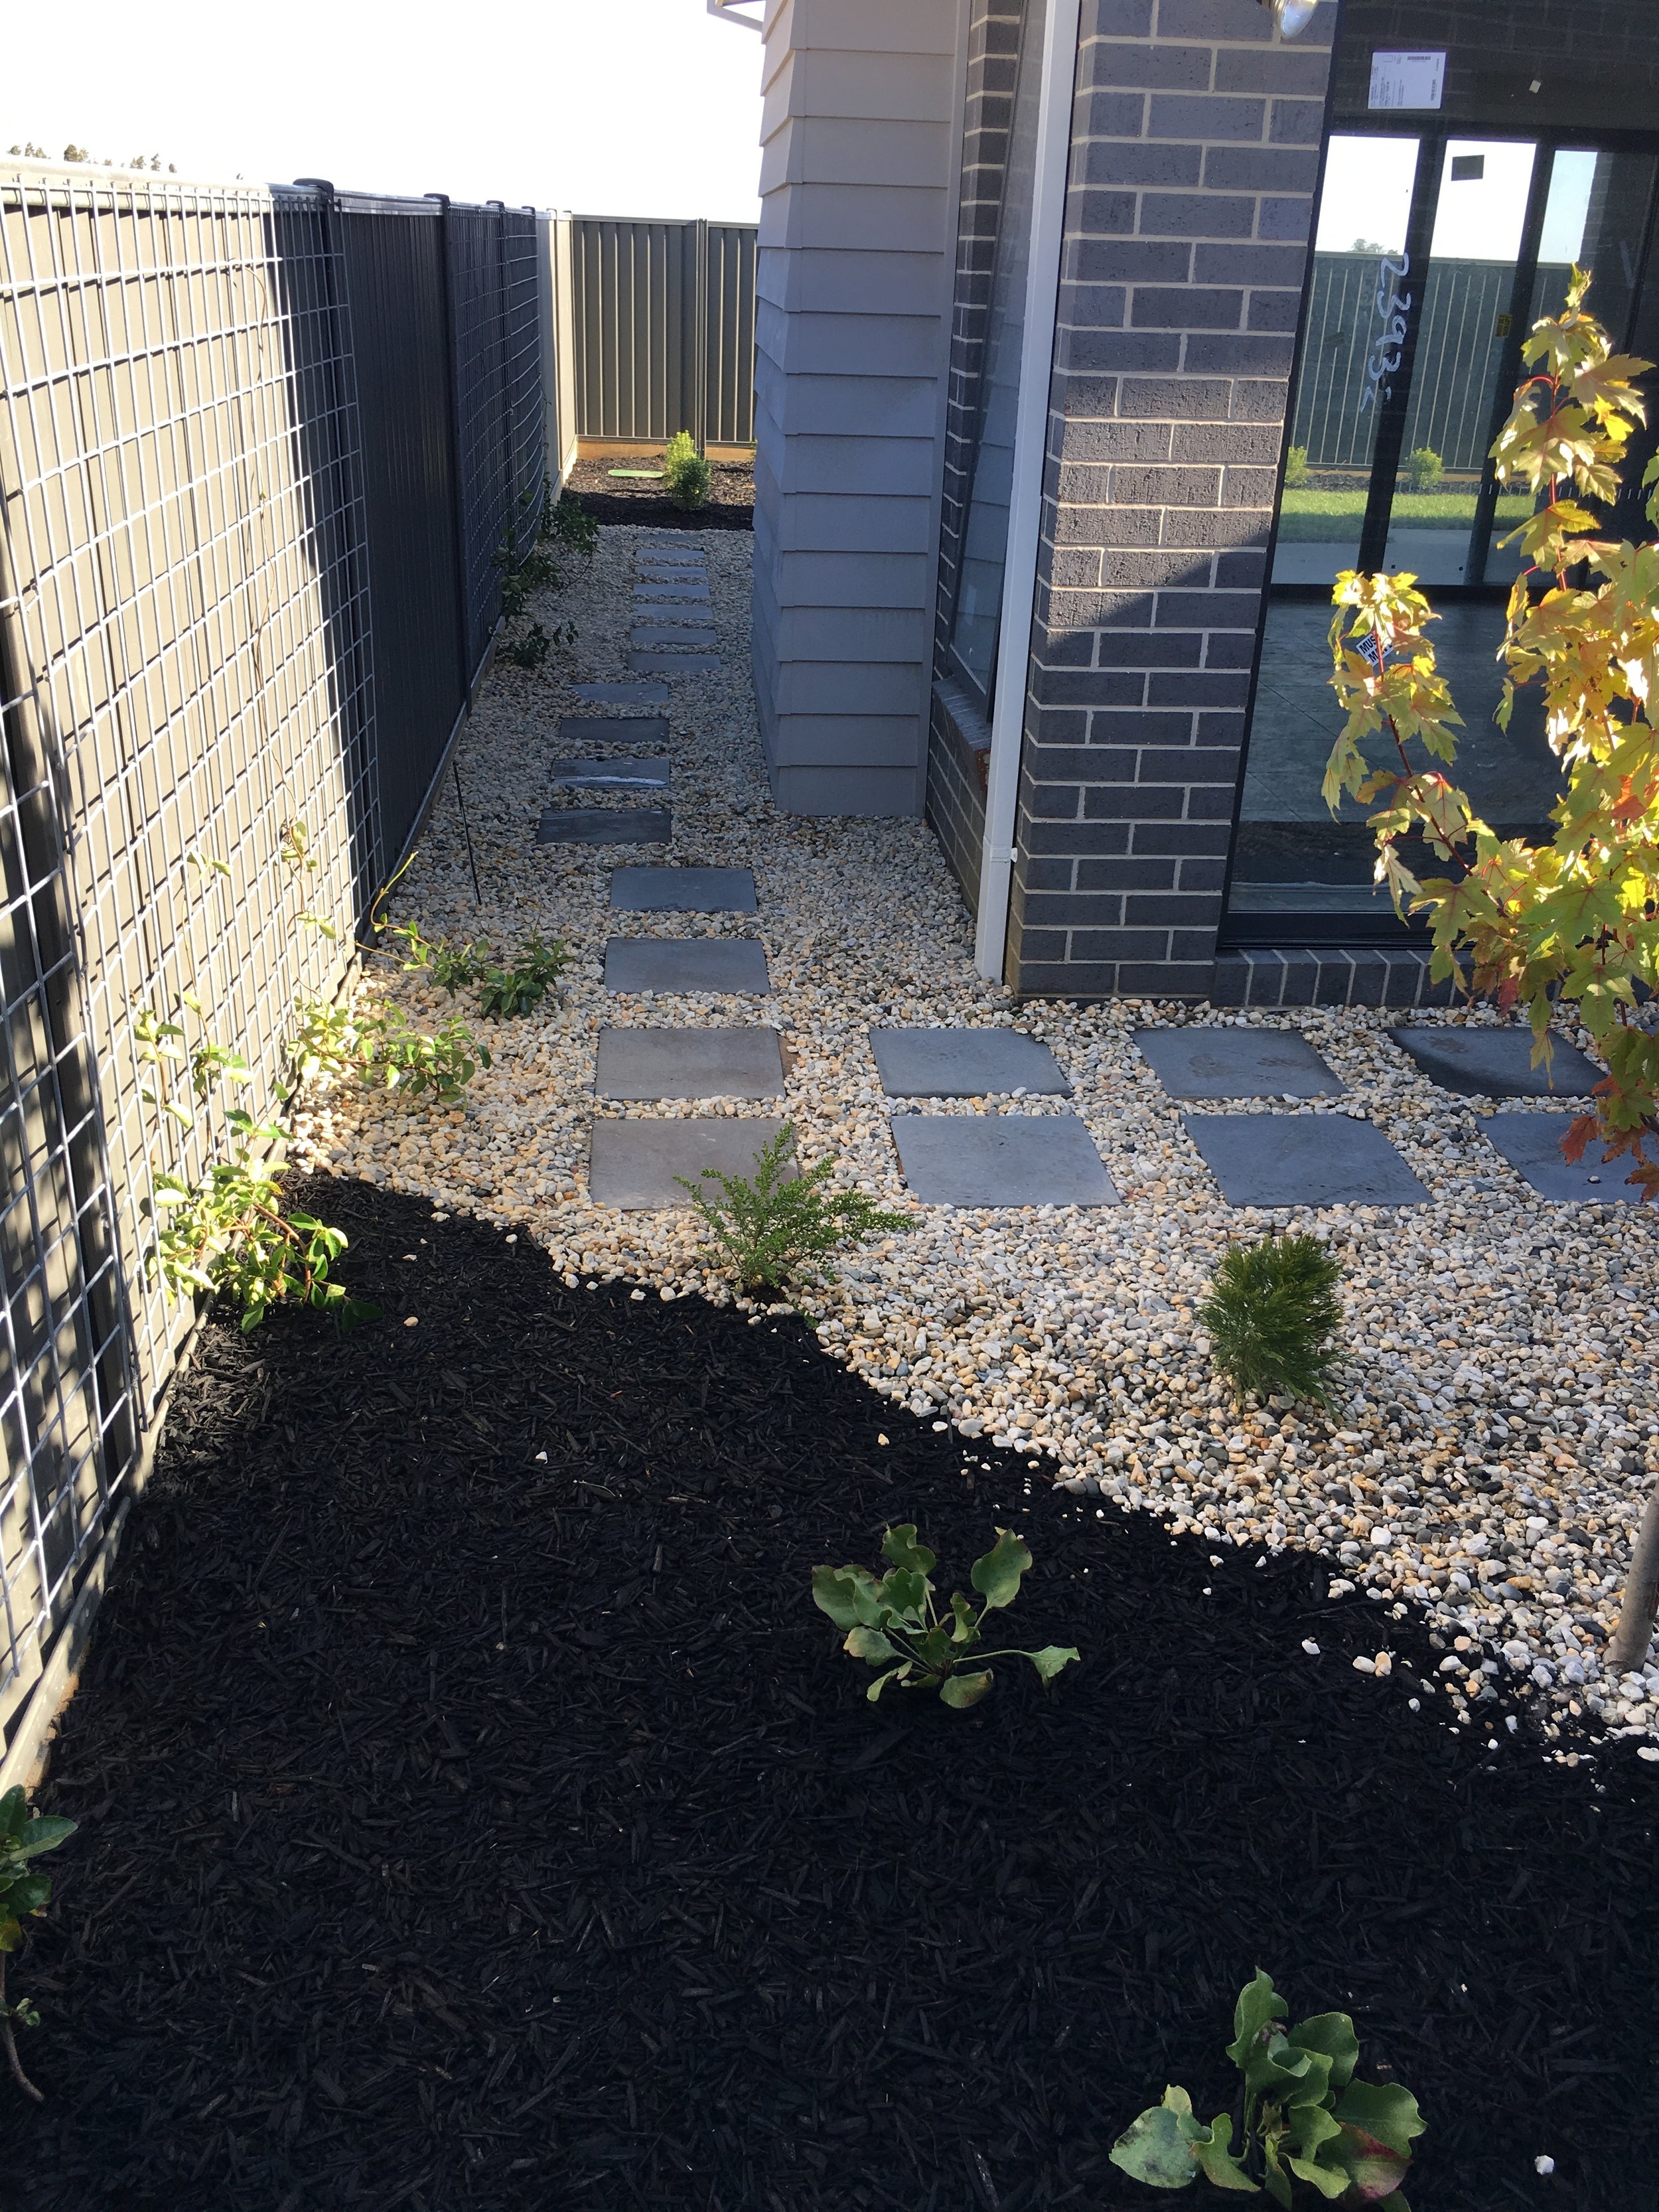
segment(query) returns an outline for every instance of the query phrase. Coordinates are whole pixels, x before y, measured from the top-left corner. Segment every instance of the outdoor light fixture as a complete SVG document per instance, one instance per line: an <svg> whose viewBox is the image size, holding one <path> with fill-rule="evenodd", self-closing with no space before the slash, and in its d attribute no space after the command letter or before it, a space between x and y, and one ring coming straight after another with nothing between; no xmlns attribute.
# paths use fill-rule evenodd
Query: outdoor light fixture
<svg viewBox="0 0 1659 2212"><path fill-rule="evenodd" d="M1313 18L1319 0L1261 0L1272 16L1276 28L1285 37L1293 37L1300 33Z"/></svg>

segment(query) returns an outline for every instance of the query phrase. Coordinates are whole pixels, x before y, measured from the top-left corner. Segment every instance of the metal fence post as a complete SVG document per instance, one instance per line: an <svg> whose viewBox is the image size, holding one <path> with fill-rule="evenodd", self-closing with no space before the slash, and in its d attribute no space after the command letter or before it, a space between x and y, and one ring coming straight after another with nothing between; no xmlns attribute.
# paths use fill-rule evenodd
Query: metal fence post
<svg viewBox="0 0 1659 2212"><path fill-rule="evenodd" d="M704 453L708 441L708 356L709 341L708 225L706 219L698 218L695 223L694 341L692 374L692 428L699 453Z"/></svg>
<svg viewBox="0 0 1659 2212"><path fill-rule="evenodd" d="M456 585L458 713L468 705L471 691L470 599L463 504L463 459L459 418L458 337L455 308L449 195L439 192L424 196L439 204L440 276L445 333L446 412L450 465L450 514Z"/></svg>

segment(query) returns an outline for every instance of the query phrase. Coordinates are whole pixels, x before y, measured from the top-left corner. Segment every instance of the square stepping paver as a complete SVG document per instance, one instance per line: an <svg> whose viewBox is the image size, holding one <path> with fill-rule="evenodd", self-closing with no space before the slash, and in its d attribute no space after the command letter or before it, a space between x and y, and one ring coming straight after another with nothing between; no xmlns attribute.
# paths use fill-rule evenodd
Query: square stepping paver
<svg viewBox="0 0 1659 2212"><path fill-rule="evenodd" d="M571 746L617 743L643 746L667 745L671 735L667 718L659 716L620 717L594 716L563 716L557 724L560 743Z"/></svg>
<svg viewBox="0 0 1659 2212"><path fill-rule="evenodd" d="M1070 1113L1041 1116L900 1115L890 1125L907 1185L922 1203L975 1208L1025 1207L1050 1204L1111 1206L1122 1203L1082 1121Z"/></svg>
<svg viewBox="0 0 1659 2212"><path fill-rule="evenodd" d="M1531 1066L1533 1040L1530 1027L1481 1028L1418 1024L1391 1027L1389 1035L1435 1083L1460 1095L1498 1097L1586 1097L1606 1072L1575 1047L1556 1037L1551 1066Z"/></svg>
<svg viewBox="0 0 1659 2212"><path fill-rule="evenodd" d="M537 836L538 845L562 844L610 845L670 842L672 835L672 817L666 810L549 809L543 813Z"/></svg>
<svg viewBox="0 0 1659 2212"><path fill-rule="evenodd" d="M1340 1093L1345 1087L1305 1038L1295 1033L1261 1029L1196 1025L1166 1029L1139 1028L1133 1031L1134 1042L1168 1093L1176 1097L1202 1099L1291 1096L1298 1098Z"/></svg>
<svg viewBox="0 0 1659 2212"><path fill-rule="evenodd" d="M713 651L717 642L717 634L714 629L671 627L664 625L635 625L630 633L629 645L637 648L697 651Z"/></svg>
<svg viewBox="0 0 1659 2212"><path fill-rule="evenodd" d="M672 765L669 758L649 757L619 757L610 759L574 759L556 763L550 780L557 787L567 788L587 787L662 788L669 784Z"/></svg>
<svg viewBox="0 0 1659 2212"><path fill-rule="evenodd" d="M572 690L577 697L593 704L667 704L670 695L666 684L647 682L599 682L572 685Z"/></svg>
<svg viewBox="0 0 1659 2212"><path fill-rule="evenodd" d="M701 547L686 547L682 544L664 545L647 542L637 549L638 558L659 562L701 564L706 562L707 555Z"/></svg>
<svg viewBox="0 0 1659 2212"><path fill-rule="evenodd" d="M1551 1201L1588 1203L1641 1203L1641 1188L1626 1181L1634 1164L1627 1156L1604 1164L1602 1145L1592 1138L1578 1164L1568 1164L1559 1147L1569 1124L1568 1117L1541 1114L1510 1113L1486 1116L1480 1124L1483 1133L1537 1194Z"/></svg>
<svg viewBox="0 0 1659 2212"><path fill-rule="evenodd" d="M770 1027L708 1028L689 1027L668 1029L611 1028L602 1030L598 1042L595 1089L600 1097L635 1101L783 1096L784 1087L780 1033Z"/></svg>
<svg viewBox="0 0 1659 2212"><path fill-rule="evenodd" d="M1373 1125L1343 1115L1186 1115L1182 1121L1230 1205L1255 1206L1320 1206L1337 1204L1394 1206L1427 1202L1429 1194L1382 1133Z"/></svg>
<svg viewBox="0 0 1659 2212"><path fill-rule="evenodd" d="M868 1033L884 1091L889 1097L970 1097L1024 1091L1033 1094L1070 1095L1071 1088L1048 1047L1023 1033L996 1027L954 1030L879 1028Z"/></svg>
<svg viewBox="0 0 1659 2212"><path fill-rule="evenodd" d="M605 988L611 993L699 993L763 995L771 990L764 947L756 939L717 938L699 939L612 938L606 941Z"/></svg>
<svg viewBox="0 0 1659 2212"><path fill-rule="evenodd" d="M707 583L687 579L666 584L635 583L633 596L636 602L709 605L711 595Z"/></svg>
<svg viewBox="0 0 1659 2212"><path fill-rule="evenodd" d="M647 672L666 673L697 673L718 671L723 664L717 655L707 653L652 651L630 651L628 659L629 668Z"/></svg>
<svg viewBox="0 0 1659 2212"><path fill-rule="evenodd" d="M636 565L636 578L642 580L677 582L707 582L708 571L700 563L673 563L653 558L642 558Z"/></svg>
<svg viewBox="0 0 1659 2212"><path fill-rule="evenodd" d="M751 1177L759 1153L783 1126L778 1118L757 1116L672 1120L600 1119L593 1123L590 1145L590 1192L593 1203L631 1210L690 1206L693 1198L675 1179L682 1176L695 1185L706 1168L732 1176ZM785 1179L794 1180L799 1171L791 1164Z"/></svg>
<svg viewBox="0 0 1659 2212"><path fill-rule="evenodd" d="M669 912L757 912L757 905L753 874L747 869L709 866L642 866L616 868L611 873L610 902L612 910Z"/></svg>

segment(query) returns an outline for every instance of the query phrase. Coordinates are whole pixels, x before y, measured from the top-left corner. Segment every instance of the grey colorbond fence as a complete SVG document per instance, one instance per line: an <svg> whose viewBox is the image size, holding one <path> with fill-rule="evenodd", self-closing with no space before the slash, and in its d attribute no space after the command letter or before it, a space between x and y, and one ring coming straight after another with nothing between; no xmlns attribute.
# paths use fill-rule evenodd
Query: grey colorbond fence
<svg viewBox="0 0 1659 2212"><path fill-rule="evenodd" d="M753 226L577 216L571 220L578 433L585 441L659 443L684 428L702 445L750 445L754 441L754 349L757 229Z"/></svg>
<svg viewBox="0 0 1659 2212"><path fill-rule="evenodd" d="M1405 450L1430 446L1449 471L1480 471L1490 439L1493 381L1504 342L1500 321L1510 310L1514 269L1498 262L1447 261L1431 264L1424 291ZM1361 402L1367 386L1367 366L1382 326L1377 299L1383 263L1375 255L1322 253L1316 257L1305 342L1291 442L1306 447L1312 469L1369 468L1376 417ZM1540 297L1552 302L1564 293L1567 270L1545 265L1539 270Z"/></svg>
<svg viewBox="0 0 1659 2212"><path fill-rule="evenodd" d="M146 1283L144 1205L157 1127L131 1036L134 1011L198 995L209 1030L246 1054L255 1105L271 1097L294 1002L337 985L357 927L418 818L476 679L498 608L497 547L534 535L542 497L545 230L531 213L34 169L0 173L0 977L4 1019L0 1119L7 1181L0 1249L0 1746L16 1739L30 1688L65 1665L73 1618L96 1587L188 1315ZM301 886L279 857L285 828L303 820L319 866ZM175 1141L174 1165L199 1173L214 1124ZM335 937L295 925L301 904L331 923Z"/></svg>

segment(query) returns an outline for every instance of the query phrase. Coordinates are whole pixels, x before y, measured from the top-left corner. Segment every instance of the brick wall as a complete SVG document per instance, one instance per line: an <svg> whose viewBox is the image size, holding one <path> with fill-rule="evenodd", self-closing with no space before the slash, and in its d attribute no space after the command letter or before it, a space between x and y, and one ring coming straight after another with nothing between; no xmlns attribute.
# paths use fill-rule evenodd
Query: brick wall
<svg viewBox="0 0 1659 2212"><path fill-rule="evenodd" d="M984 767L990 731L971 699L949 683L949 627L965 511L1000 212L1008 152L1023 0L973 0L968 33L960 191L945 422L933 665L936 681L930 720L927 812L971 910L976 908L985 815ZM1044 0L1024 0L1024 5L1041 7Z"/></svg>
<svg viewBox="0 0 1659 2212"><path fill-rule="evenodd" d="M1280 40L1258 0L1084 0L1030 688L1024 743L1006 975L1033 995L1204 994L1210 989L1321 143L1334 6L1323 5L1300 39Z"/></svg>

